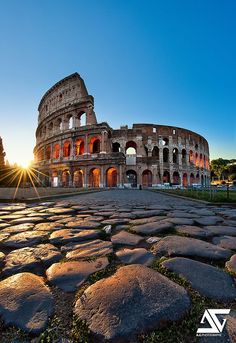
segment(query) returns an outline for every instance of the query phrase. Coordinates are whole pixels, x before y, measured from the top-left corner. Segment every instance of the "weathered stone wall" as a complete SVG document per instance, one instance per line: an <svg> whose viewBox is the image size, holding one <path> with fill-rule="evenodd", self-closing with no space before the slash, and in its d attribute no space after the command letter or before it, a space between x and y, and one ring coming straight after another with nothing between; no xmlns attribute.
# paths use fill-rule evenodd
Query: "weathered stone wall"
<svg viewBox="0 0 236 343"><path fill-rule="evenodd" d="M34 150L36 167L46 175L44 182L49 185L56 186L95 187L140 187L152 187L165 183L172 183L187 186L196 183L208 186L210 180L209 161L209 148L206 139L194 132L178 127L150 124L134 124L132 128L124 126L119 129L114 130L106 123L97 123L96 116L94 112L94 99L88 93L84 83L79 74L75 73L60 81L47 91L39 105L39 111L38 126L36 132L36 146ZM82 116L86 117L85 122L81 122Z"/></svg>

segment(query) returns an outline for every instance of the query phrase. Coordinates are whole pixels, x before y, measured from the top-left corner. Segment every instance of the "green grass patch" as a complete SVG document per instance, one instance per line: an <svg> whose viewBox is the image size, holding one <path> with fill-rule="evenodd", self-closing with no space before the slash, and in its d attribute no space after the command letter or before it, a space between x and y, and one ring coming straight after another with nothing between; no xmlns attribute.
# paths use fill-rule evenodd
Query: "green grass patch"
<svg viewBox="0 0 236 343"><path fill-rule="evenodd" d="M236 191L229 191L228 194L226 190L222 190L192 189L167 189L165 190L161 190L162 192L181 196L188 197L200 200L203 200L215 203L236 203Z"/></svg>
<svg viewBox="0 0 236 343"><path fill-rule="evenodd" d="M180 321L171 323L166 327L157 329L147 334L139 335L139 341L143 343L177 343L190 342L194 343L197 342L196 331L200 324L200 321L204 312L208 308L229 308L233 309L233 305L231 304L220 303L216 301L201 296L198 292L191 288L190 284L184 279L180 277L176 274L167 270L167 269L160 264L168 258L162 258L153 262L152 268L164 275L174 282L178 284L186 289L191 299L191 308L188 314Z"/></svg>

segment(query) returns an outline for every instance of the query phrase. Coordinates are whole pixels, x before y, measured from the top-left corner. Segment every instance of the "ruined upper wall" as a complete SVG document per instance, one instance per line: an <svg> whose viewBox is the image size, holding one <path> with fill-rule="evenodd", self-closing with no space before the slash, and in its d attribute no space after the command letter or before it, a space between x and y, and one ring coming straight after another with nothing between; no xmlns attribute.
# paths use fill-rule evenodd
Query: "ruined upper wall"
<svg viewBox="0 0 236 343"><path fill-rule="evenodd" d="M119 129L113 130L112 138L116 138L125 137L129 140L135 139L139 135L146 144L150 138L154 141L158 141L160 139L166 138L171 141L173 145L178 146L179 144L193 146L197 145L203 149L209 154L209 148L207 140L202 136L197 133L187 129L173 126L161 125L154 124L136 123L138 124L133 124L132 128L128 128L128 126L124 126Z"/></svg>
<svg viewBox="0 0 236 343"><path fill-rule="evenodd" d="M40 122L44 119L49 116L53 113L67 106L72 105L81 101L88 96L88 93L85 84L83 80L78 73L75 73L70 75L58 82L47 91L42 98L38 107L39 114L38 121Z"/></svg>

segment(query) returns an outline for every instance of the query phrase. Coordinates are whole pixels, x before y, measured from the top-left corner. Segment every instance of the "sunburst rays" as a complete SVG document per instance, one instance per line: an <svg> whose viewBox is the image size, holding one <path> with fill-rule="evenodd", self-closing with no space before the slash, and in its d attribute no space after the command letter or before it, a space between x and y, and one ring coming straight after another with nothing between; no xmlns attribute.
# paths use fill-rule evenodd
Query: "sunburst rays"
<svg viewBox="0 0 236 343"><path fill-rule="evenodd" d="M13 196L13 200L16 199L17 194L20 187L32 186L34 190L37 197L40 198L40 194L38 193L37 186L39 185L43 185L41 180L40 179L40 175L45 176L43 177L47 177L49 176L45 174L41 172L40 172L31 166L24 167L20 166L15 166L13 167L7 167L3 169L0 170L0 183L4 183L5 186L10 187L15 187L14 195Z"/></svg>

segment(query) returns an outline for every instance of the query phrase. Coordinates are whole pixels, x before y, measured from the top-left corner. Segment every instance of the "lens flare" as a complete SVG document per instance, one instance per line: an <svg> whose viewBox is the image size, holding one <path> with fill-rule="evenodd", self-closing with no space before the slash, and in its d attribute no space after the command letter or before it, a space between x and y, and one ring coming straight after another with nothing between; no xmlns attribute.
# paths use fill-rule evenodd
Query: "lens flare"
<svg viewBox="0 0 236 343"><path fill-rule="evenodd" d="M14 191L13 201L16 197L17 193L20 186L23 187L27 187L28 185L33 186L35 193L40 200L40 196L38 192L36 187L41 186L43 186L42 182L39 177L41 175L48 177L49 176L45 174L41 172L40 172L31 166L30 163L21 163L21 165L20 166L12 167L7 167L1 170L0 171L0 182L4 181L5 185L9 187L15 187L15 193Z"/></svg>

